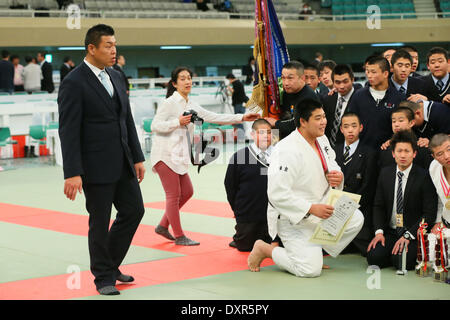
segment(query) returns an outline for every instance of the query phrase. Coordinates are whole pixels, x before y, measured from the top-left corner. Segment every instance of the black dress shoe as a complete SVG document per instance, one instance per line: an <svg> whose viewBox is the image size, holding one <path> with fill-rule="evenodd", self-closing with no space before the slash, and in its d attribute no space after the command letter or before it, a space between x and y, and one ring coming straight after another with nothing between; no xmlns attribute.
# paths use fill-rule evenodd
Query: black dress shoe
<svg viewBox="0 0 450 320"><path fill-rule="evenodd" d="M229 243L229 246L235 248L237 248L237 246L235 242L236 241L233 241Z"/></svg>
<svg viewBox="0 0 450 320"><path fill-rule="evenodd" d="M114 287L116 286L106 286L96 290L102 295L120 295L120 292Z"/></svg>
<svg viewBox="0 0 450 320"><path fill-rule="evenodd" d="M120 274L116 279L121 282L127 283L132 282L135 280L132 276L128 275Z"/></svg>

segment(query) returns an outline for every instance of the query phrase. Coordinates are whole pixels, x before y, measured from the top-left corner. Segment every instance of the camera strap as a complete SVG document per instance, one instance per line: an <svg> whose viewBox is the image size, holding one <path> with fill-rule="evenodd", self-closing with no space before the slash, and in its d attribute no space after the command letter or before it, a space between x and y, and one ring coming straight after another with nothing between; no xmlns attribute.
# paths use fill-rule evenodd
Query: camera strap
<svg viewBox="0 0 450 320"><path fill-rule="evenodd" d="M188 142L188 146L190 151L190 157L192 165L197 166L199 174L201 167L202 167L213 161L218 157L219 153L218 149L207 146L208 141L204 141L203 136L203 131L200 126L200 143L194 143L195 153L195 157L192 148L191 137L190 139L189 129L187 129L186 134ZM199 161L199 157L201 153L205 153L205 156L203 160Z"/></svg>

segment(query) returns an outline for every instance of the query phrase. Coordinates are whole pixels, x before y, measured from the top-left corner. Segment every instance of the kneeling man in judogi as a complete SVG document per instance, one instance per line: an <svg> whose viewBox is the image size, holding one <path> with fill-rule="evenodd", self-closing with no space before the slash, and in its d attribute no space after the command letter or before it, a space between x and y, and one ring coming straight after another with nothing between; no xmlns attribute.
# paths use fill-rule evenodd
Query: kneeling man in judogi
<svg viewBox="0 0 450 320"><path fill-rule="evenodd" d="M271 258L280 268L300 277L316 277L320 276L323 264L322 248L333 257L337 257L342 250L354 239L362 227L364 220L362 213L357 209L350 219L339 242L334 245L320 245L309 241L319 223L324 219L328 219L333 213L334 208L326 203L328 193L332 187L342 190L343 186L343 174L335 161L335 154L324 134L327 121L321 103L310 99L301 101L295 108L294 117L297 129L281 141L274 147L271 157L271 165L268 171L268 195L269 203L267 212L269 233L272 239L278 234L285 248L275 247L260 240L256 241L252 251L248 258L248 266L251 271L259 271L261 262L266 258Z"/></svg>

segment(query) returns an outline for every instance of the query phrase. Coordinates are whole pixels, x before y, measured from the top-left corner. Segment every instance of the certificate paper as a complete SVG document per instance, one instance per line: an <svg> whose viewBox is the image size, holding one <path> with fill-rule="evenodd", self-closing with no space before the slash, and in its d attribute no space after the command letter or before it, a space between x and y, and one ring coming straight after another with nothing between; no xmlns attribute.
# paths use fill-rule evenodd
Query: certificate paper
<svg viewBox="0 0 450 320"><path fill-rule="evenodd" d="M332 189L329 194L327 204L334 206L334 211L331 217L325 220L322 220L319 224L310 240L311 242L324 245L333 245L339 242L348 223L354 212L359 206L358 204L361 196L359 195Z"/></svg>

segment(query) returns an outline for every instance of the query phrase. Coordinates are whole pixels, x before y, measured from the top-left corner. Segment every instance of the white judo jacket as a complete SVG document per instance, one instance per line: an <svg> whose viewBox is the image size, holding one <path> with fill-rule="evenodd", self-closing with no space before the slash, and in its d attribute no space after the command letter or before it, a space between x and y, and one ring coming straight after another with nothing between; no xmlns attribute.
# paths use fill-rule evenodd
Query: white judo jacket
<svg viewBox="0 0 450 320"><path fill-rule="evenodd" d="M278 234L277 221L279 216L286 218L293 224L299 223L307 214L310 209L312 204L322 203L326 203L327 197L330 187L325 175L320 158L316 152L296 129L289 135L278 143L274 148L271 157L271 164L268 170L268 196L269 202L267 214L268 222L268 230L272 239ZM328 167L328 171L336 170L342 172L335 160L335 153L329 143L328 138L324 135L316 139L325 158ZM311 215L306 219L311 219L320 222L321 218ZM337 189L342 190L344 184L343 181Z"/></svg>
<svg viewBox="0 0 450 320"><path fill-rule="evenodd" d="M442 165L438 161L434 160L430 163L429 171L430 175L437 192L438 198L438 208L436 222L437 223L442 221L442 217L448 222L450 222L450 210L445 208L445 203L450 200L450 199L447 199L444 193L444 190L441 184L441 174L445 178ZM447 187L450 185L445 181Z"/></svg>

